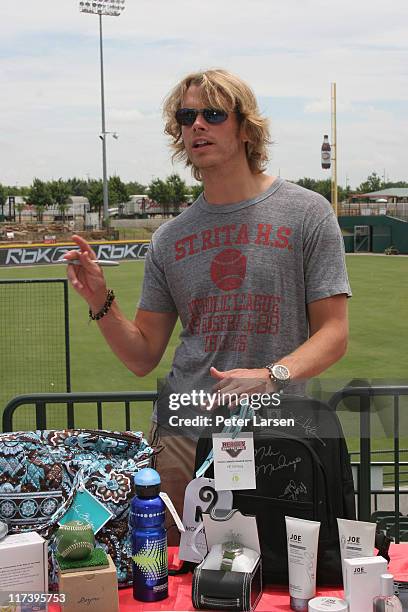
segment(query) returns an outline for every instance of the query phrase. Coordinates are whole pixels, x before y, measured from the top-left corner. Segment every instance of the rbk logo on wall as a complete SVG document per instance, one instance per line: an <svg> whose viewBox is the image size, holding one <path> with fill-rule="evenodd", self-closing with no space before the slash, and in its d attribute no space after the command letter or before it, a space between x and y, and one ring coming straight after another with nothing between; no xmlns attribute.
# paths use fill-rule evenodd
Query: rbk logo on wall
<svg viewBox="0 0 408 612"><path fill-rule="evenodd" d="M58 262L66 252L75 248L75 245L65 246L43 246L11 247L0 249L0 266L12 266L42 264L50 264ZM144 259L148 248L148 242L133 242L124 243L113 243L97 244L91 245L98 259L123 260Z"/></svg>

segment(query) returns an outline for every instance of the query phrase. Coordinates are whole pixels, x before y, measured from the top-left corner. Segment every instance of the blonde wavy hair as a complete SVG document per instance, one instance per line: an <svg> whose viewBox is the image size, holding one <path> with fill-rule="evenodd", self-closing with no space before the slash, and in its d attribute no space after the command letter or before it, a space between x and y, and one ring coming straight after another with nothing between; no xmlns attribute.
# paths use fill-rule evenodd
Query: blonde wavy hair
<svg viewBox="0 0 408 612"><path fill-rule="evenodd" d="M184 96L189 87L193 85L201 87L202 104L207 107L219 109L229 112L237 111L240 125L245 131L248 141L246 145L246 153L249 166L254 175L264 171L268 160L267 146L271 143L268 120L261 116L255 96L251 88L240 78L223 69L211 69L201 72L192 73L188 75L178 84L174 88L165 99L163 109L163 115L165 122L164 132L171 137L172 141L170 145L173 151L172 159L183 160L187 166L192 166L192 173L195 179L201 181L201 175L199 169L189 160L184 145L181 126L177 122L175 116L176 111L181 107Z"/></svg>

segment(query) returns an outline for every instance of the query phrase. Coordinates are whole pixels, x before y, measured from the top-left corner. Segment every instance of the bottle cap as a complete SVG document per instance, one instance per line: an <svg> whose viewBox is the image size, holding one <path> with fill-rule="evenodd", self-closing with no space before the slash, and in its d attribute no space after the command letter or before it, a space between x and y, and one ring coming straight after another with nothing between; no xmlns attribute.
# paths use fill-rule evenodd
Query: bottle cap
<svg viewBox="0 0 408 612"><path fill-rule="evenodd" d="M161 481L159 473L155 470L151 468L144 468L137 472L134 477L134 481L136 486L144 487L148 487L158 485L160 485Z"/></svg>
<svg viewBox="0 0 408 612"><path fill-rule="evenodd" d="M159 473L155 470L151 468L144 468L135 474L134 479L136 489L136 493L138 497L143 498L149 498L158 496L160 491L160 485L161 481Z"/></svg>
<svg viewBox="0 0 408 612"><path fill-rule="evenodd" d="M394 576L391 574L387 573L381 575L381 594L388 597L394 595Z"/></svg>
<svg viewBox="0 0 408 612"><path fill-rule="evenodd" d="M308 610L310 612L348 612L348 604L345 600L335 597L323 596L321 597L316 597L309 601L309 605Z"/></svg>

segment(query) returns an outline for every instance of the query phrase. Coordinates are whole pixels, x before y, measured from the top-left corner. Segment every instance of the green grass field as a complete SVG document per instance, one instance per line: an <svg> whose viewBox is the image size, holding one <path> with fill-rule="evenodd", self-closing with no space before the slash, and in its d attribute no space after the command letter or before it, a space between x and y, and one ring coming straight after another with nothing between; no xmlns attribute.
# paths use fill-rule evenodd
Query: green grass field
<svg viewBox="0 0 408 612"><path fill-rule="evenodd" d="M349 303L350 335L348 354L320 377L317 386L322 389L321 394L324 399L335 390L354 378L366 378L383 382L405 384L408 378L407 373L408 319L407 315L408 293L408 257L361 256L350 255L346 258L353 294ZM137 378L125 368L111 352L99 332L95 323L88 324L87 305L70 289L69 295L70 311L71 379L72 391L99 391L156 390L156 379L164 377L170 366L173 353L178 341L179 325L175 330L165 354L158 368L145 378ZM132 262L121 262L120 268L106 269L107 284L114 289L123 311L131 318L134 314L140 294L144 265L142 261ZM0 268L0 279L51 278L64 277L65 270L59 266L37 266L11 269ZM374 420L374 431L378 439L378 448L383 448L387 434L389 417L382 415L385 402L378 401L380 417ZM356 417L347 416L343 421L346 433L353 447L356 431ZM150 409L146 407L141 413L137 426L147 431ZM1 369L3 382L6 380L8 359L5 353L3 336L2 361ZM404 416L401 426L401 434L408 433L408 419ZM3 384L0 398L3 405L11 398L3 396L7 385ZM113 412L110 426L115 426L115 417ZM402 440L407 448L408 442L404 436Z"/></svg>

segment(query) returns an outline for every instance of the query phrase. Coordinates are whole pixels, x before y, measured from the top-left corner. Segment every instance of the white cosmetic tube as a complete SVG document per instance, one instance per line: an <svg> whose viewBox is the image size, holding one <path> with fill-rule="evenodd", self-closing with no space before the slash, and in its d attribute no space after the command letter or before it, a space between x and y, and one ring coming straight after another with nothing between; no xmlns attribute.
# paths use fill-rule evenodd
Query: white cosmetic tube
<svg viewBox="0 0 408 612"><path fill-rule="evenodd" d="M285 516L287 536L289 576L289 583L290 605L291 609L300 612L307 612L308 608L308 601L314 597L316 593L316 572L318 541L320 522L307 520Z"/></svg>
<svg viewBox="0 0 408 612"><path fill-rule="evenodd" d="M338 518L337 520L338 524L341 558L342 567L343 585L345 580L345 572L344 559L367 557L374 556L375 537L376 527L375 523L350 520Z"/></svg>

